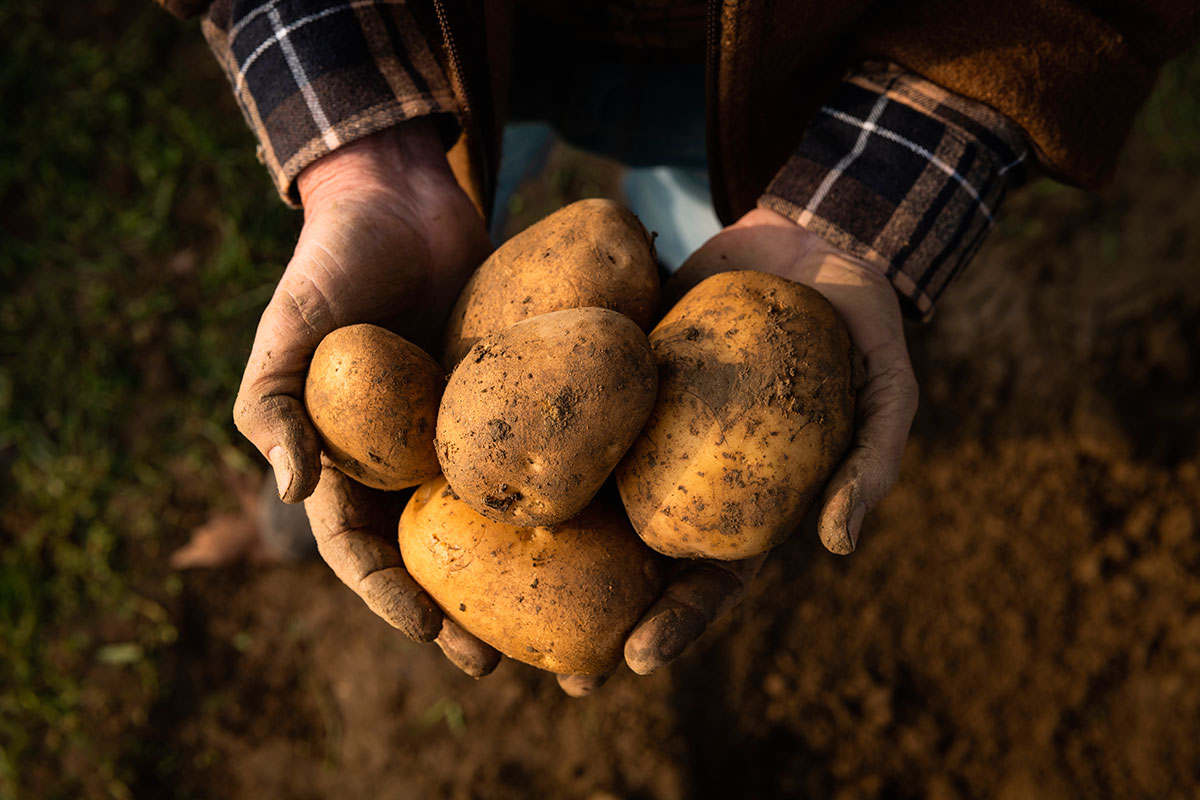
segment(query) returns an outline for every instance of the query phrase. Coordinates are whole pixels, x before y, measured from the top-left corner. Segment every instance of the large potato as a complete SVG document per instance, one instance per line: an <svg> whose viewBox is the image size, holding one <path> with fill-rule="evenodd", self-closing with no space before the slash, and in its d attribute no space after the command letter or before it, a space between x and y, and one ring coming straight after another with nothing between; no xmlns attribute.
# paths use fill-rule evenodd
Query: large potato
<svg viewBox="0 0 1200 800"><path fill-rule="evenodd" d="M396 490L420 484L440 472L433 442L436 416L446 378L439 364L420 348L392 332L373 325L361 324L336 329L321 340L313 356L305 384L305 406L324 444L325 453L341 471L367 486L387 490Z"/></svg>
<svg viewBox="0 0 1200 800"><path fill-rule="evenodd" d="M456 368L444 393L437 421L437 456L450 485L474 509L493 520L526 526L558 524L584 508L627 450L647 418L654 403L658 375L646 336L627 316L600 307L559 311L522 321L478 342Z"/></svg>
<svg viewBox="0 0 1200 800"><path fill-rule="evenodd" d="M443 365L450 372L476 341L521 320L567 308L604 307L626 314L648 332L652 327L659 300L659 281L652 239L635 215L618 203L603 199L586 199L567 206L521 232L497 249L471 277L451 314L444 345Z"/></svg>
<svg viewBox="0 0 1200 800"><path fill-rule="evenodd" d="M694 287L660 322L649 336L660 373L659 396L647 425L617 469L618 486L633 525L651 548L673 557L743 559L768 551L791 533L819 494L850 442L854 410L850 339L838 314L823 296L806 286L762 272L740 271L717 274Z"/></svg>
<svg viewBox="0 0 1200 800"><path fill-rule="evenodd" d="M559 674L600 675L619 664L626 636L664 589L664 562L638 539L615 500L597 499L570 522L552 527L522 528L490 520L473 511L455 495L443 476L418 487L402 514L399 529L400 549L406 569L453 621L509 657Z"/></svg>

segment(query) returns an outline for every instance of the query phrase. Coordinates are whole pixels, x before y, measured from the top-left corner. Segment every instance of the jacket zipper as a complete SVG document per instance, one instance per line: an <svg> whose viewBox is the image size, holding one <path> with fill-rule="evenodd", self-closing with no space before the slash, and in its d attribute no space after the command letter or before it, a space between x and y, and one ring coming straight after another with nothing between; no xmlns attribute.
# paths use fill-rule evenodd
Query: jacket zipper
<svg viewBox="0 0 1200 800"><path fill-rule="evenodd" d="M433 0L433 5L449 63L451 74L450 78L455 92L459 99L464 128L468 131L473 152L479 158L480 172L479 176L481 193L486 210L490 216L491 194L491 174L487 147L482 138L482 130L475 116L471 95L464 74L463 61L444 0Z"/></svg>
<svg viewBox="0 0 1200 800"><path fill-rule="evenodd" d="M720 206L727 203L723 175L724 171L720 158L720 145L718 122L718 78L720 43L720 27L722 0L709 0L707 8L705 80L707 97L706 102L706 123L707 139L706 146L710 187L718 216L724 218L723 210Z"/></svg>

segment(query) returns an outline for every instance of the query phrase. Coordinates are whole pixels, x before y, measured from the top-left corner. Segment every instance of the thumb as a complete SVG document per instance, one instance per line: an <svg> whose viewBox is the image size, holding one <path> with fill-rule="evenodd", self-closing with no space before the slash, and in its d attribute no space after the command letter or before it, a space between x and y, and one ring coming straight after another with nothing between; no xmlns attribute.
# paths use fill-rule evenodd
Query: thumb
<svg viewBox="0 0 1200 800"><path fill-rule="evenodd" d="M830 480L825 491L818 526L822 542L832 553L847 554L855 549L864 515L887 494L897 479L906 442L917 405L918 389L903 338L888 341L866 355L867 381L858 393L856 434L852 446Z"/></svg>
<svg viewBox="0 0 1200 800"><path fill-rule="evenodd" d="M274 471L281 499L292 503L301 501L313 492L321 476L320 441L303 404L304 382L312 355L321 339L336 327L326 299L318 287L289 268L276 290L261 319L234 407L234 420L237 427L269 461Z"/></svg>

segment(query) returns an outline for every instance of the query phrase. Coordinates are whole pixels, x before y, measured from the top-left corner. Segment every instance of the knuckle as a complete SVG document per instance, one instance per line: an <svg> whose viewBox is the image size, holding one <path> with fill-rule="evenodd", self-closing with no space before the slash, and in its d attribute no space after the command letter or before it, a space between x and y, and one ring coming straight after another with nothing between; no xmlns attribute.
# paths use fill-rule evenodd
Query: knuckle
<svg viewBox="0 0 1200 800"><path fill-rule="evenodd" d="M233 419L235 424L239 431L245 435L249 435L252 419L256 416L254 412L255 408L255 403L249 398L244 390L239 392L235 400L233 408Z"/></svg>
<svg viewBox="0 0 1200 800"><path fill-rule="evenodd" d="M860 394L860 407L865 414L872 415L885 411L904 416L910 420L916 411L919 394L919 388L914 374L910 367L897 365L889 367L874 374Z"/></svg>
<svg viewBox="0 0 1200 800"><path fill-rule="evenodd" d="M905 413L909 419L914 415L918 406L920 390L917 380L911 369L905 368L896 377L896 389L897 393L896 402L897 407Z"/></svg>
<svg viewBox="0 0 1200 800"><path fill-rule="evenodd" d="M874 446L870 443L865 443L856 448L855 454L860 466L857 475L857 481L862 491L862 498L871 507L890 491L899 477L902 453L892 453L888 449Z"/></svg>
<svg viewBox="0 0 1200 800"><path fill-rule="evenodd" d="M693 574L697 580L704 583L714 595L722 597L735 594L744 588L744 577L738 566L743 562L732 562L728 564L710 561L703 561L693 566Z"/></svg>
<svg viewBox="0 0 1200 800"><path fill-rule="evenodd" d="M916 390L916 381L914 373L908 365L892 365L881 370L875 377L881 388L886 389L897 395L902 395Z"/></svg>
<svg viewBox="0 0 1200 800"><path fill-rule="evenodd" d="M862 485L877 480L876 476L883 472L888 470L888 459L885 452L874 444L870 438L863 437L852 449L847 457L847 461L853 464L854 469L852 479L856 484Z"/></svg>
<svg viewBox="0 0 1200 800"><path fill-rule="evenodd" d="M888 494L898 481L900 469L900 462L889 460L885 463L881 463L877 471L873 473L869 488L869 495L866 499L869 508L874 506Z"/></svg>
<svg viewBox="0 0 1200 800"><path fill-rule="evenodd" d="M914 372L907 364L896 377L897 383L902 394L910 398L914 406L919 395L919 385Z"/></svg>
<svg viewBox="0 0 1200 800"><path fill-rule="evenodd" d="M325 334L336 327L332 303L319 285L306 275L301 275L294 280L280 286L280 291L275 298L278 303L278 312L291 323L290 327L297 329L309 340L314 347Z"/></svg>
<svg viewBox="0 0 1200 800"><path fill-rule="evenodd" d="M404 582L399 573L403 571L394 565L375 562L370 564L359 565L359 574L355 579L362 593L386 597L390 597L403 594Z"/></svg>

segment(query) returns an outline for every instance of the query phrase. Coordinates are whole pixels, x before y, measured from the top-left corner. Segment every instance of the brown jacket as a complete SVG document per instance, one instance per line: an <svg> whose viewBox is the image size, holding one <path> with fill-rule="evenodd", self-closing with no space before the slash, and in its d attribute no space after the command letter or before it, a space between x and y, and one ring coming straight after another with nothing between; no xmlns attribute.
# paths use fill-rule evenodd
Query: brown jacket
<svg viewBox="0 0 1200 800"><path fill-rule="evenodd" d="M1118 152L1162 65L1200 35L1200 5L1192 0L1073 2L1069 0L910 0L902 2L783 0L728 0L710 3L708 47L709 166L717 214L727 223L751 208L796 146L807 123L837 76L866 57L892 61L954 93L989 105L1019 125L1039 155L1042 167L1060 180L1090 189L1102 185L1111 175ZM438 29L447 48L455 90L470 115L466 133L472 155L469 182L484 205L490 190L504 110L512 17L511 1L441 0L410 5L419 18ZM460 151L456 166L467 169Z"/></svg>
<svg viewBox="0 0 1200 800"><path fill-rule="evenodd" d="M1099 186L1110 174L1119 148L1162 63L1195 39L1200 19L1194 0L1094 0L910 0L892 3L738 0L705 5L694 0L521 0L532 14L522 20L519 40L536 43L523 68L551 70L580 51L578 37L601 40L603 57L625 58L628 45L654 63L665 54L692 63L706 47L708 162L717 214L728 223L756 205L776 211L879 269L892 281L908 314L924 318L983 243L1007 191L1021 183L1031 160L1063 181L1087 187ZM307 165L351 141L421 115L441 122L457 177L485 214L490 208L513 59L514 0L294 0L286 4L257 0L161 0L205 12L204 30L260 143L260 153L285 200L298 204L294 180Z"/></svg>

